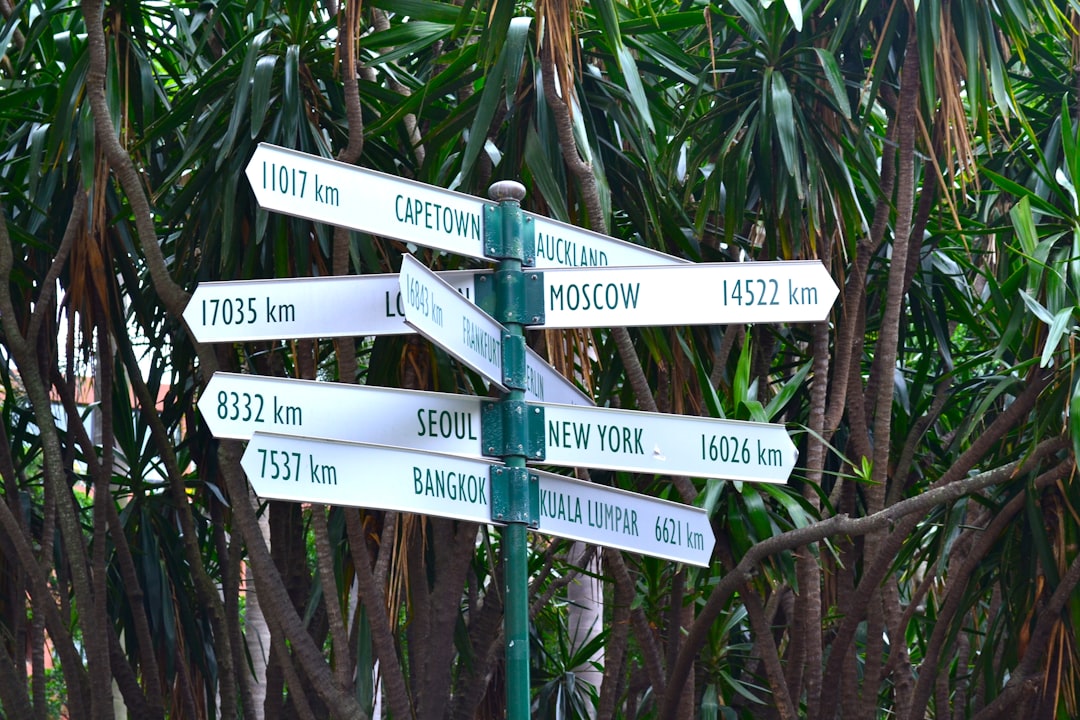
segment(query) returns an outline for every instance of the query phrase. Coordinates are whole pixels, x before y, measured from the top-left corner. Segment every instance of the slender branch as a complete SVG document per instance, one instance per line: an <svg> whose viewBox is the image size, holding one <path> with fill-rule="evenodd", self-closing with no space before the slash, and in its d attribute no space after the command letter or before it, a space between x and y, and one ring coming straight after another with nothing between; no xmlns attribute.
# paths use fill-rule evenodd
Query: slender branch
<svg viewBox="0 0 1080 720"><path fill-rule="evenodd" d="M747 582L743 582L739 592L747 611L753 633L757 638L756 646L761 650L761 658L764 662L766 674L775 700L775 705L781 720L795 720L797 715L785 678L780 661L778 649L769 626L760 599Z"/></svg>
<svg viewBox="0 0 1080 720"><path fill-rule="evenodd" d="M749 580L760 562L777 553L798 548L835 536L861 536L878 529L891 526L903 519L925 513L936 506L948 504L977 491L1010 480L1051 454L1065 450L1069 444L1066 438L1059 436L1043 442L1027 458L969 477L934 487L919 495L905 500L872 515L856 518L839 514L809 525L775 535L751 546L733 569L719 580L689 631L683 648L667 679L674 686L680 686L688 673L695 657L707 640L709 630L740 583ZM665 698L659 717L674 717L672 698Z"/></svg>
<svg viewBox="0 0 1080 720"><path fill-rule="evenodd" d="M40 432L46 492L70 499L71 491L67 483L62 450L48 392L39 367L39 356L19 331L9 292L0 292L0 325L3 329L6 344L19 371ZM88 663L99 668L108 668L108 650L105 638L93 621L95 603L88 562L86 542L73 502L58 502L57 506L59 526L68 557L74 594L80 611L78 615L83 632L84 646ZM111 697L102 683L90 683L90 717L105 719L111 711ZM6 222L0 222L0 277L6 286L9 282L14 258ZM0 203L0 220L3 216L3 205Z"/></svg>
<svg viewBox="0 0 1080 720"><path fill-rule="evenodd" d="M393 717L406 719L414 717L414 712L405 680L404 672L398 658L394 636L385 608L385 586L376 582L369 553L358 514L349 511L346 516L346 529L354 562L359 594L368 611L367 616L372 635L372 642L380 664L380 671L386 690L388 703Z"/></svg>
<svg viewBox="0 0 1080 720"><path fill-rule="evenodd" d="M355 697L338 687L319 649L315 644L284 590L284 584L267 547L252 506L246 495L248 488L240 464L240 445L235 441L222 441L219 445L219 467L233 501L234 523L241 533L248 548L260 604L266 612L267 619L280 624L280 628L291 644L293 653L322 700L326 703L334 716L344 718L366 718Z"/></svg>
<svg viewBox="0 0 1080 720"><path fill-rule="evenodd" d="M75 195L72 211L59 247L46 275L40 286L41 290L33 311L26 336L28 343L32 345L36 343L45 312L51 308L56 291L56 281L65 266L75 239L79 234L86 217L87 201L86 195L81 186Z"/></svg>
<svg viewBox="0 0 1080 720"><path fill-rule="evenodd" d="M664 699L675 699L677 708L678 693L672 693L670 698L666 692L666 687L682 687L685 681L685 677L673 682L670 675L664 677L663 656L651 627L641 608L632 608L630 610L630 624L641 648L646 670L659 706ZM617 553L610 553L604 556L608 563L608 568L619 592L619 586L633 590L634 586L622 555Z"/></svg>
<svg viewBox="0 0 1080 720"><path fill-rule="evenodd" d="M1077 554L1064 576L1040 613L1022 660L1016 669L1009 675L1009 679L1001 693L979 713L975 715L974 720L990 720L1007 715L1020 698L1038 678L1037 665L1045 660L1045 654L1055 627L1062 622L1061 614L1065 604L1072 596L1074 590L1080 582L1080 554Z"/></svg>
<svg viewBox="0 0 1080 720"><path fill-rule="evenodd" d="M907 717L913 720L924 716L932 690L931 683L935 673L930 671L938 665L953 618L960 609L972 574L997 540L1025 505L1027 498L1021 492L993 514L993 518L986 528L978 531L978 539L957 569L949 574L946 595L938 611L931 635L926 645L910 712ZM1042 489L1067 477L1076 467L1071 460L1066 460L1039 476L1033 483L1036 489Z"/></svg>
<svg viewBox="0 0 1080 720"><path fill-rule="evenodd" d="M612 613L609 638L605 648L604 673L597 710L597 720L612 720L615 716L619 685L626 663L631 618L630 614L634 596L634 587L628 583L616 583L612 600ZM610 565L613 560L608 556L620 554L615 549L605 548L604 554L605 564Z"/></svg>
<svg viewBox="0 0 1080 720"><path fill-rule="evenodd" d="M34 716L34 710L31 705L25 685L19 678L19 674L11 655L8 651L6 643L0 643L0 701L7 717L30 718Z"/></svg>

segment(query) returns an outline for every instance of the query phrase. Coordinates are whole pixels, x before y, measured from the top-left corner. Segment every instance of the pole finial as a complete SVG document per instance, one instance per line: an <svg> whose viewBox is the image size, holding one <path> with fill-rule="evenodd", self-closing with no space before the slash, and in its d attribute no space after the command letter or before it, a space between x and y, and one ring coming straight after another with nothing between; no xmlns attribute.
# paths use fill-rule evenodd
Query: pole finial
<svg viewBox="0 0 1080 720"><path fill-rule="evenodd" d="M511 201L519 202L525 197L526 191L525 186L518 182L510 180L504 180L493 183L489 188L489 197L493 200L498 202Z"/></svg>

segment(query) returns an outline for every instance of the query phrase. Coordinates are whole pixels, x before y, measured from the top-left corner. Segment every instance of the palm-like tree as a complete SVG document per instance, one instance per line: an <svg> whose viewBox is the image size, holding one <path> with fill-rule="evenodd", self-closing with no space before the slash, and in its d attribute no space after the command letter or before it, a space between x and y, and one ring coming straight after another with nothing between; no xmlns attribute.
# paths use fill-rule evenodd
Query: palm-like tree
<svg viewBox="0 0 1080 720"><path fill-rule="evenodd" d="M801 466L787 488L595 473L594 479L708 508L718 539L713 568L698 571L607 550L602 554L608 618L598 716L691 717L698 709L738 716L979 716L1077 713L1075 409L1072 344L1076 283L1076 34L1055 4L770 3L445 4L261 3L204 7L0 2L0 124L8 147L0 173L0 270L10 290L0 298L4 432L0 529L4 550L0 699L8 715L45 717L45 637L64 675L71 717L109 716L111 679L139 716L363 716L375 702L375 662L384 705L394 717L498 716L502 700L500 545L495 531L440 519L257 502L240 471L238 444L209 438L193 407L202 383L217 369L474 393L474 379L418 339L336 339L213 347L193 342L178 317L198 281L396 270L403 245L258 210L241 174L261 140L479 194L495 179L525 180L530 208L697 261L820 258L844 290L827 324L542 333L531 339L568 375L584 380L602 404L788 423L800 442ZM537 713L563 689L575 656L559 597L576 572L565 544L537 538L532 546ZM263 700L254 696L244 638L254 632L239 598L246 565L271 635ZM78 369L90 362L98 382L95 421L79 422ZM432 265L459 266L461 260L423 255Z"/></svg>

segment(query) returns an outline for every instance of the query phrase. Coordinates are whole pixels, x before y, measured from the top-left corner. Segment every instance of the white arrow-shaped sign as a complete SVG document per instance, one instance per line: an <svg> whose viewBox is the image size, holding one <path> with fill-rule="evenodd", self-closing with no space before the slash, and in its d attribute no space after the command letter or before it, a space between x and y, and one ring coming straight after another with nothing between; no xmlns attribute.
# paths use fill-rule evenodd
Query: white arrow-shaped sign
<svg viewBox="0 0 1080 720"><path fill-rule="evenodd" d="M370 275L319 277L240 281L204 282L196 287L183 315L196 340L202 342L240 342L319 337L325 338L413 333L405 323L397 273ZM458 292L471 299L473 295L475 277L484 271L441 271L440 276Z"/></svg>
<svg viewBox="0 0 1080 720"><path fill-rule="evenodd" d="M838 294L838 288L820 261L777 261L773 262L717 263L654 267L607 267L584 270L554 269L543 272L543 289L545 312L544 327L553 328L686 325L788 322L817 322L825 319ZM538 282L539 274L526 272L526 282Z"/></svg>
<svg viewBox="0 0 1080 720"><path fill-rule="evenodd" d="M558 268L577 268L611 266L640 266L681 265L690 262L664 253L532 213L524 212L524 217L533 223L536 246L535 269Z"/></svg>
<svg viewBox="0 0 1080 720"><path fill-rule="evenodd" d="M434 515L482 523L490 522L490 469L495 462L375 445L256 433L248 444L240 462L257 495L264 498L372 508Z"/></svg>
<svg viewBox="0 0 1080 720"><path fill-rule="evenodd" d="M399 280L406 323L504 391L502 338L504 331L503 326L467 300L430 270L410 255L404 255Z"/></svg>
<svg viewBox="0 0 1080 720"><path fill-rule="evenodd" d="M470 302L411 255L404 255L399 280L406 323L503 390L503 326ZM555 402L591 406L593 402L531 349L526 348L525 396L527 400Z"/></svg>
<svg viewBox="0 0 1080 720"><path fill-rule="evenodd" d="M477 458L483 457L481 445L481 398L474 396L247 375L219 372L214 374L198 400L198 407L209 430L217 438L250 439L255 432L263 432L400 446Z"/></svg>
<svg viewBox="0 0 1080 720"><path fill-rule="evenodd" d="M701 566L708 566L716 540L706 512L702 509L540 471L531 471L539 476L540 498L539 532Z"/></svg>
<svg viewBox="0 0 1080 720"><path fill-rule="evenodd" d="M246 168L246 175L260 206L269 210L417 244L475 258L483 258L483 217L485 202L478 198L289 149L261 143Z"/></svg>
<svg viewBox="0 0 1080 720"><path fill-rule="evenodd" d="M476 197L261 142L246 168L247 177L261 208L475 258L485 259L484 230L485 208L495 205ZM537 268L569 266L683 264L680 259L630 243L526 212L524 218L535 226Z"/></svg>
<svg viewBox="0 0 1080 720"><path fill-rule="evenodd" d="M797 459L797 450L782 425L606 408L581 408L544 404L545 434L545 464L574 467L603 468L639 472L757 482L786 483Z"/></svg>
<svg viewBox="0 0 1080 720"><path fill-rule="evenodd" d="M262 498L373 508L433 515L490 524L491 472L498 463L384 446L259 433L254 434L240 462L257 494ZM539 532L703 566L709 565L714 538L704 510L547 473L535 472L540 483Z"/></svg>

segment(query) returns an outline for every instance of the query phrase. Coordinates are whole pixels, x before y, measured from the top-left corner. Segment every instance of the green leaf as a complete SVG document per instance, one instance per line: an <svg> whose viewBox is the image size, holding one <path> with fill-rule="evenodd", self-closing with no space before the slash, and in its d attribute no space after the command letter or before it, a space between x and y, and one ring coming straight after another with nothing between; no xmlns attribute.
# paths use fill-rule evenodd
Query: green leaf
<svg viewBox="0 0 1080 720"><path fill-rule="evenodd" d="M278 56L268 55L258 59L255 67L252 94L252 101L250 125L250 139L258 138L270 104L270 91Z"/></svg>
<svg viewBox="0 0 1080 720"><path fill-rule="evenodd" d="M1054 316L1050 325L1046 341L1043 350L1040 363L1040 367L1044 368L1049 366L1065 331L1069 327L1073 312L1073 307L1065 307L1058 311Z"/></svg>
<svg viewBox="0 0 1080 720"><path fill-rule="evenodd" d="M1069 417L1068 421L1069 433L1074 449L1074 457L1080 457L1080 375L1074 381L1069 404Z"/></svg>
<svg viewBox="0 0 1080 720"><path fill-rule="evenodd" d="M1054 321L1054 317L1050 313L1043 305L1036 300L1024 289L1019 292L1020 297L1029 310L1040 320L1048 325L1052 325Z"/></svg>
<svg viewBox="0 0 1080 720"><path fill-rule="evenodd" d="M765 408L765 415L770 420L775 417L781 411L787 403L801 388L812 367L812 361L807 361L796 373L794 376L782 385L779 391L769 402Z"/></svg>
<svg viewBox="0 0 1080 720"><path fill-rule="evenodd" d="M814 50L830 88L832 95L844 117L851 119L851 110L842 76L834 54L825 49L815 47Z"/></svg>
<svg viewBox="0 0 1080 720"><path fill-rule="evenodd" d="M303 120L299 88L300 84L299 69L299 46L292 44L286 48L282 105L280 114L282 129L280 142L287 147L295 146L297 132Z"/></svg>
<svg viewBox="0 0 1080 720"><path fill-rule="evenodd" d="M246 52L240 73L236 80L236 93L231 108L228 128L223 138L217 145L218 152L216 156L215 167L219 170L231 154L240 125L248 110L248 99L254 82L255 68L264 44L271 33L269 29L254 35Z"/></svg>
<svg viewBox="0 0 1080 720"><path fill-rule="evenodd" d="M784 4L788 12L796 31L801 32L803 27L803 9L800 0L784 0Z"/></svg>
<svg viewBox="0 0 1080 720"><path fill-rule="evenodd" d="M797 131L795 126L793 100L788 86L782 75L778 72L771 72L771 103L775 125L783 156L789 175L795 177L798 173L799 160L797 146Z"/></svg>
<svg viewBox="0 0 1080 720"><path fill-rule="evenodd" d="M608 42L622 76L623 82L639 118L650 132L655 132L655 126L642 80L635 58L623 41L616 9L612 0L596 0L591 4L596 13L604 36Z"/></svg>

